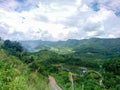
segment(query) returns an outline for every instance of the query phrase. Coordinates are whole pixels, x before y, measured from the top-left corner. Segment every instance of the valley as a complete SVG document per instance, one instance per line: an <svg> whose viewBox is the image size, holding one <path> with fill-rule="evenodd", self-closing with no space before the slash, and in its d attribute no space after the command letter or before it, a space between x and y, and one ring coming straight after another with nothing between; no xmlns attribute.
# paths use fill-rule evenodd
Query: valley
<svg viewBox="0 0 120 90"><path fill-rule="evenodd" d="M2 76L1 79L1 88L5 88L8 90L11 88L11 84L14 86L15 90L23 88L22 90L53 90L119 90L120 88L120 71L120 44L119 46L120 39L105 39L91 38L93 39L77 40L60 41L56 42L32 41L31 45L31 41L21 42L21 40L19 44L19 42L7 40L3 42L1 42L0 50L1 70L2 71L1 75L6 73L5 82ZM11 72L5 72L3 71L7 69L7 70ZM16 81L16 77L21 82ZM30 47L32 46L34 42L35 47ZM14 84L16 83L21 83L20 85ZM25 71L22 70L23 66ZM12 74L15 78L11 76L10 76ZM16 68L15 71L12 69ZM9 68L6 66L8 64ZM29 51L29 50L33 50L34 51Z"/></svg>
<svg viewBox="0 0 120 90"><path fill-rule="evenodd" d="M0 90L120 90L120 0L0 0Z"/></svg>

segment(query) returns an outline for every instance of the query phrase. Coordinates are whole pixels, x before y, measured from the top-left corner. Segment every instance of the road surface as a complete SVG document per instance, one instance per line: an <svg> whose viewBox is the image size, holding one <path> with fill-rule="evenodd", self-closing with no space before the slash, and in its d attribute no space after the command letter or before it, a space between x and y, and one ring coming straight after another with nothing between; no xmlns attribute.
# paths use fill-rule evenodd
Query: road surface
<svg viewBox="0 0 120 90"><path fill-rule="evenodd" d="M58 86L54 77L50 76L49 77L49 83L52 89L53 90L64 90L62 88Z"/></svg>

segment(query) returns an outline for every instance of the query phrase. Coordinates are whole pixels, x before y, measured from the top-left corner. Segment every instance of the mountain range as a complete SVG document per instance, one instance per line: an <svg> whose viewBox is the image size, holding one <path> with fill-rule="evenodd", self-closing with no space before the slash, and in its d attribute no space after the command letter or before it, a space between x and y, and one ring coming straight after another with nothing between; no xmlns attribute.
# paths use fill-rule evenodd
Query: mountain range
<svg viewBox="0 0 120 90"><path fill-rule="evenodd" d="M83 40L70 39L66 41L50 41L34 40L24 41L20 41L21 45L25 48L26 51L31 52L36 52L42 50L51 50L61 54L67 54L74 53L76 55L83 56L83 55L87 57L91 57L96 55L102 57L113 57L120 56L120 38L107 38L109 39L101 38L92 38L88 39L81 39Z"/></svg>

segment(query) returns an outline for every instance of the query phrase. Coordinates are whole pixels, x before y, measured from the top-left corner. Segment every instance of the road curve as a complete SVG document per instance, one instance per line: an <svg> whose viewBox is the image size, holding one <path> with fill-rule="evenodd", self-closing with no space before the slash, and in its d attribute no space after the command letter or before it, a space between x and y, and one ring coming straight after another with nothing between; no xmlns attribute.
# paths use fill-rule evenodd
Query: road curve
<svg viewBox="0 0 120 90"><path fill-rule="evenodd" d="M53 90L64 90L58 86L54 77L50 76L49 77L49 83L52 89Z"/></svg>

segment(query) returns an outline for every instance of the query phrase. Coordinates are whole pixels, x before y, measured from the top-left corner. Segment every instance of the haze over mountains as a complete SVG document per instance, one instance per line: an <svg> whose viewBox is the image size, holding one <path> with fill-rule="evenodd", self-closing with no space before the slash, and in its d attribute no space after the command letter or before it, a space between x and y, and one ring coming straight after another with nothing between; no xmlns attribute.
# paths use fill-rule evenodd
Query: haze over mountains
<svg viewBox="0 0 120 90"><path fill-rule="evenodd" d="M22 45L26 50L26 51L31 52L36 52L40 50L49 50L57 52L61 52L62 53L66 51L66 53L75 53L80 55L84 55L82 56L86 55L91 56L92 54L92 56L96 54L99 55L105 56L107 57L120 56L120 38L116 38L112 39L113 38L108 39L100 38L93 38L89 39L81 39L83 40L70 39L66 41L47 41L37 40L21 41L20 42Z"/></svg>

